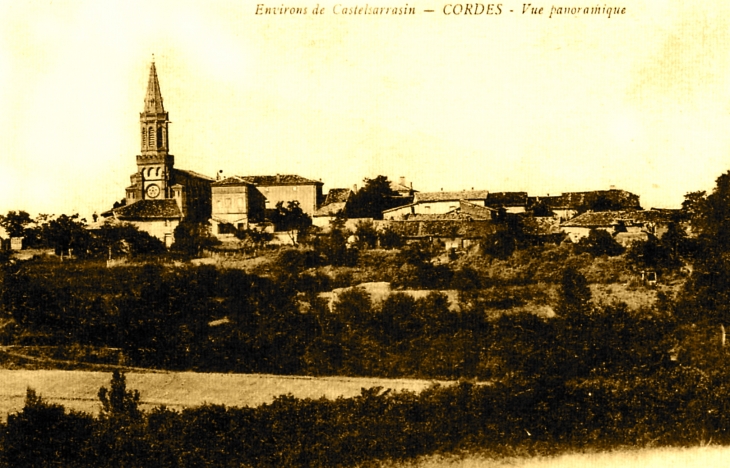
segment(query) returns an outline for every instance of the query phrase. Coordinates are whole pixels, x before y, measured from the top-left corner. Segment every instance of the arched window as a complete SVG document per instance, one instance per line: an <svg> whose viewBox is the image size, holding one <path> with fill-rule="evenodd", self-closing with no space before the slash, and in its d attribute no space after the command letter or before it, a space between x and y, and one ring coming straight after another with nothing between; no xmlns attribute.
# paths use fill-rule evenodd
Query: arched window
<svg viewBox="0 0 730 468"><path fill-rule="evenodd" d="M162 148L163 146L163 135L162 128L160 127L158 128L157 129L157 148Z"/></svg>
<svg viewBox="0 0 730 468"><path fill-rule="evenodd" d="M148 178L151 178L153 169L151 166L148 170Z"/></svg>
<svg viewBox="0 0 730 468"><path fill-rule="evenodd" d="M146 145L146 132L143 128L141 131L142 141L142 147L144 148Z"/></svg>
<svg viewBox="0 0 730 468"><path fill-rule="evenodd" d="M150 147L154 148L155 142L155 136L154 129L153 127L149 127L148 134L148 143Z"/></svg>
<svg viewBox="0 0 730 468"><path fill-rule="evenodd" d="M159 177L160 173L160 168L159 166L156 170L156 174L155 172L156 177Z"/></svg>

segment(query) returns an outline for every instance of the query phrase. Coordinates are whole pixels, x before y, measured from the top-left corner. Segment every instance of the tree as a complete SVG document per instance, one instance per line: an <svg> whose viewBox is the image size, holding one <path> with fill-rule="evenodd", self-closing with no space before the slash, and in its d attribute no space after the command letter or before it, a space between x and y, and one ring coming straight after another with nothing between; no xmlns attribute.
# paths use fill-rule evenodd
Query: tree
<svg viewBox="0 0 730 468"><path fill-rule="evenodd" d="M578 316L587 314L590 310L591 292L585 276L573 267L568 267L562 272L560 287L560 295L556 309L557 314L565 318Z"/></svg>
<svg viewBox="0 0 730 468"><path fill-rule="evenodd" d="M275 209L270 213L269 218L271 222L275 225L277 231L284 231L288 233L292 241L296 244L298 234L308 228L312 223L311 217L304 212L300 206L298 201L288 201L285 207L283 202L278 202Z"/></svg>
<svg viewBox="0 0 730 468"><path fill-rule="evenodd" d="M624 247L619 244L611 235L610 233L604 230L591 229L587 237L580 239L578 245L580 250L587 252L595 257L604 255L613 256L619 255L624 252Z"/></svg>
<svg viewBox="0 0 730 468"><path fill-rule="evenodd" d="M9 237L22 237L25 235L25 231L28 226L33 223L33 220L27 212L23 211L10 211L4 216L0 214L0 225L6 232Z"/></svg>
<svg viewBox="0 0 730 468"><path fill-rule="evenodd" d="M353 218L365 218L382 219L382 212L395 206L398 193L392 190L390 182L386 176L380 175L373 179L365 178L363 187L357 192L348 205L348 217Z"/></svg>
<svg viewBox="0 0 730 468"><path fill-rule="evenodd" d="M235 229L234 232L235 237L244 243L246 251L251 250L255 254L256 250L264 247L267 242L271 241L274 237L272 233L257 229Z"/></svg>
<svg viewBox="0 0 730 468"><path fill-rule="evenodd" d="M211 233L211 228L209 224L205 223L198 223L190 221L183 221L174 229L174 242L171 248L186 255L195 257L200 256L205 249L210 248L221 243Z"/></svg>
<svg viewBox="0 0 730 468"><path fill-rule="evenodd" d="M395 249L399 248L403 246L404 242L403 236L390 226L386 226L383 230L380 231L378 236L380 243L380 247L384 249Z"/></svg>
<svg viewBox="0 0 730 468"><path fill-rule="evenodd" d="M49 217L40 227L41 243L55 250L57 254L63 255L73 252L74 254L83 256L87 253L87 249L90 243L91 235L86 228L86 220L75 214L70 216L63 214L57 217Z"/></svg>
<svg viewBox="0 0 730 468"><path fill-rule="evenodd" d="M95 238L97 242L98 253L111 255L129 254L133 256L137 255L162 253L166 250L163 242L157 238L131 224L124 223L120 224L106 223L95 233Z"/></svg>
<svg viewBox="0 0 730 468"><path fill-rule="evenodd" d="M378 234L372 222L361 221L357 224L355 234L358 240L359 244L372 248L376 247L378 239Z"/></svg>
<svg viewBox="0 0 730 468"><path fill-rule="evenodd" d="M101 415L103 418L120 417L135 419L141 417L141 411L139 410L140 394L137 390L126 391L126 379L125 375L116 370L112 374L110 389L103 387L99 388L98 396L102 404Z"/></svg>
<svg viewBox="0 0 730 468"><path fill-rule="evenodd" d="M20 467L51 466L89 466L89 460L83 460L84 450L92 436L93 420L91 416L74 412L66 413L63 406L45 402L33 389L27 388L24 407L21 412L8 415L7 422L2 428L2 450L0 450L0 465Z"/></svg>

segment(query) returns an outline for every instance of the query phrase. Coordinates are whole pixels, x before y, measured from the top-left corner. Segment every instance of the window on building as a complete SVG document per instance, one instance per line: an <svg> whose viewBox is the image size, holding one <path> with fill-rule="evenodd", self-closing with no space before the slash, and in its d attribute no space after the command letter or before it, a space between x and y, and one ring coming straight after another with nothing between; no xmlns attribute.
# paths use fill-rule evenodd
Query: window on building
<svg viewBox="0 0 730 468"><path fill-rule="evenodd" d="M157 130L157 148L159 148L163 147L163 134L162 129L160 126Z"/></svg>
<svg viewBox="0 0 730 468"><path fill-rule="evenodd" d="M155 136L154 129L153 127L149 127L148 132L148 144L150 147L154 147L155 143Z"/></svg>
<svg viewBox="0 0 730 468"><path fill-rule="evenodd" d="M146 145L146 132L143 128L141 131L142 139L142 146L145 147Z"/></svg>

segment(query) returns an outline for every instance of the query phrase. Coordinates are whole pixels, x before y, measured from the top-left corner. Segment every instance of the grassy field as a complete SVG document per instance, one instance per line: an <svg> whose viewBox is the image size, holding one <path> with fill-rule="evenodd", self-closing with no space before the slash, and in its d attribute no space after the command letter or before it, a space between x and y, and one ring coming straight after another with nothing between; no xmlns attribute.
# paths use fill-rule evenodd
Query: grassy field
<svg viewBox="0 0 730 468"><path fill-rule="evenodd" d="M384 467L405 468L501 468L505 467L518 468L566 468L570 467L611 468L620 467L637 468L701 467L706 468L726 466L730 460L730 447L702 446L703 447L673 448L625 449L608 452L567 454L553 457L511 457L498 459L469 455L460 458L436 456L428 457L412 463L392 464L381 465Z"/></svg>
<svg viewBox="0 0 730 468"><path fill-rule="evenodd" d="M305 377L250 374L225 374L182 372L164 373L126 373L127 388L139 390L144 409L162 405L172 408L199 406L205 403L233 406L255 406L273 401L275 396L289 393L298 398L322 398L352 397L360 394L361 389L379 386L396 390L422 391L433 382L422 380L334 377ZM0 418L5 419L8 414L22 409L27 387L33 388L46 401L62 404L67 408L96 414L99 410L98 389L103 386L109 387L111 373L101 372L50 370L14 370L0 369Z"/></svg>

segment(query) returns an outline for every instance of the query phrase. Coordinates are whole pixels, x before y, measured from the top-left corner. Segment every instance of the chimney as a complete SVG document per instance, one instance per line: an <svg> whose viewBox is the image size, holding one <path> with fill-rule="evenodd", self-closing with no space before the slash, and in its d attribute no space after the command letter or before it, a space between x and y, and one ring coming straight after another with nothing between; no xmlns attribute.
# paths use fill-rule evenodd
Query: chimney
<svg viewBox="0 0 730 468"><path fill-rule="evenodd" d="M406 180L404 176L400 176L400 185L405 186L406 184Z"/></svg>
<svg viewBox="0 0 730 468"><path fill-rule="evenodd" d="M280 174L277 174L276 177L276 183L280 183L281 179L281 178Z"/></svg>
<svg viewBox="0 0 730 468"><path fill-rule="evenodd" d="M357 184L353 184L352 192L353 191L355 193L357 193Z"/></svg>
<svg viewBox="0 0 730 468"><path fill-rule="evenodd" d="M610 185L610 190L615 190L616 188L616 186L614 185Z"/></svg>

